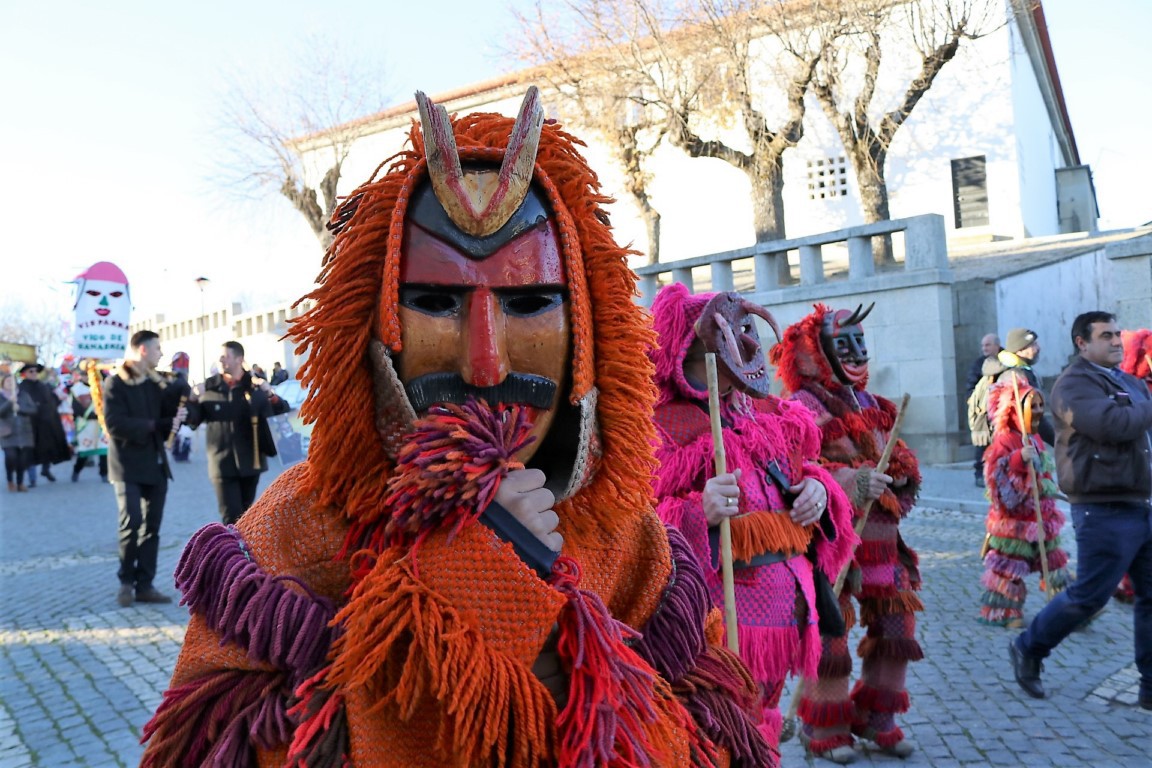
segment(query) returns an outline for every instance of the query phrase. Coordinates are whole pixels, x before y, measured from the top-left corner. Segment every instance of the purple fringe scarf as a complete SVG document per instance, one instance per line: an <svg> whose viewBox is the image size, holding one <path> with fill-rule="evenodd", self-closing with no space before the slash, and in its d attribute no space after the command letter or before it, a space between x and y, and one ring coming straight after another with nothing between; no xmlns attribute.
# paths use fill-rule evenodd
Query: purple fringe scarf
<svg viewBox="0 0 1152 768"><path fill-rule="evenodd" d="M660 605L646 624L641 638L635 642L634 651L672 684L674 691L699 727L714 743L730 750L734 766L763 766L776 764L772 749L749 718L749 712L759 712L753 683L726 650L709 646L704 634L705 619L712 606L701 570L682 534L674 528L666 527L671 551L672 572Z"/></svg>

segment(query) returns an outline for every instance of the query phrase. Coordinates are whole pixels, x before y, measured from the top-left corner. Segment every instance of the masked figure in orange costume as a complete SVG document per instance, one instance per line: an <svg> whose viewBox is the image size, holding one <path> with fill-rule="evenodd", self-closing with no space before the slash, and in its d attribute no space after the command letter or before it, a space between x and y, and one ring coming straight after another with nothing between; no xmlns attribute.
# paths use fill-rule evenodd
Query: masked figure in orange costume
<svg viewBox="0 0 1152 768"><path fill-rule="evenodd" d="M904 679L908 662L922 659L922 651L915 637L915 613L924 607L914 592L921 586L916 554L901 538L898 525L913 505L920 483L917 459L901 440L896 446L885 474L875 471L896 418L895 404L867 391L869 359L862 323L869 310L834 310L817 303L815 311L787 329L782 343L773 348L772 360L789 394L814 412L822 433L822 456L824 464L851 499L856 519L871 505L850 573L839 599L849 625L855 613L850 596L858 598L860 623L868 629L857 650L863 661L861 677L849 693L852 664L847 637L825 637L817 684L806 686L798 712L804 724L801 736L810 752L838 763L852 762L854 735L872 741L882 750L903 757L912 752L894 718L910 706Z"/></svg>
<svg viewBox="0 0 1152 768"><path fill-rule="evenodd" d="M1141 329L1130 332L1123 332L1124 356L1119 368L1125 372L1144 380L1151 392L1152 390L1152 332L1148 329ZM1113 596L1120 602L1130 604L1135 601L1135 594L1130 575L1125 574Z"/></svg>
<svg viewBox="0 0 1152 768"><path fill-rule="evenodd" d="M333 218L334 237L310 311L294 322L293 334L311 353L300 374L312 393L302 411L314 425L309 460L285 472L235 527L208 525L189 542L176 576L193 616L169 692L147 728L145 765L473 766L764 765L771 755L755 723L755 689L743 665L717 646L721 623L684 539L665 529L653 511L652 371L645 354L653 339L632 299L635 284L622 249L612 241L595 176L577 152L577 140L544 119L533 87L516 121L482 113L454 119L418 93L422 127L383 173L354 191Z"/></svg>

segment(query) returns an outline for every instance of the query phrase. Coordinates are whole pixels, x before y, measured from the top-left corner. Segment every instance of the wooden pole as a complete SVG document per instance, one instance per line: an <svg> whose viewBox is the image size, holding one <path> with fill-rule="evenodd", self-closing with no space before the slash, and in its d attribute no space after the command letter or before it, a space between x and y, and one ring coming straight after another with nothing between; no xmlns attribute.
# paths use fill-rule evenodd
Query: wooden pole
<svg viewBox="0 0 1152 768"><path fill-rule="evenodd" d="M170 432L165 444L166 449L170 451L172 448L182 422L174 418ZM181 395L179 402L178 408L182 408L185 407L188 399L188 395Z"/></svg>
<svg viewBox="0 0 1152 768"><path fill-rule="evenodd" d="M1039 485L1034 463L1030 460L1027 464L1038 529L1037 534L1037 542L1042 573L1044 579L1046 596L1050 601L1056 592L1051 584L1048 566L1045 540L1046 536L1041 509L1041 502ZM1025 424L1017 374L1013 373L1012 378L1014 403L1023 444L1030 443L1029 433L1031 425Z"/></svg>
<svg viewBox="0 0 1152 768"><path fill-rule="evenodd" d="M881 473L886 471L900 433L905 412L910 399L910 394L904 393L887 442L874 471ZM788 711L784 718L782 734L788 733L788 737L782 736L781 741L786 741L795 729L795 719L805 686L804 677L799 678L791 699ZM865 503L860 517L855 526L855 532L859 538L864 528L874 500L870 499ZM842 591L851 562L842 567L833 586L834 595L838 598Z"/></svg>
<svg viewBox="0 0 1152 768"><path fill-rule="evenodd" d="M259 435L258 425L259 417L253 409L251 394L245 391L245 396L250 412L250 419L252 428L253 448L253 465L256 470L260 470L260 458Z"/></svg>
<svg viewBox="0 0 1152 768"><path fill-rule="evenodd" d="M720 523L721 564L724 598L724 612L728 649L734 653L739 654L737 615L735 602L731 526L730 519L726 516ZM723 441L716 362L714 353L706 353L705 357L709 394L709 409L714 450L715 475L727 474L725 447Z"/></svg>

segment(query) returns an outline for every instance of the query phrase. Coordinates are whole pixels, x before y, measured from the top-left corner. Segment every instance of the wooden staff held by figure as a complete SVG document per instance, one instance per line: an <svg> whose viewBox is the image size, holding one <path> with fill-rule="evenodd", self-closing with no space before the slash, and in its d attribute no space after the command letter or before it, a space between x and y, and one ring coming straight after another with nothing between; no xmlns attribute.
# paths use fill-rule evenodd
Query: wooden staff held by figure
<svg viewBox="0 0 1152 768"><path fill-rule="evenodd" d="M725 622L728 648L734 653L739 654L737 619L735 600L731 528L730 519L726 516L720 523L721 564L723 585ZM715 475L727 474L726 455L723 441L716 360L715 353L708 352L705 356L709 395L709 409L714 450Z"/></svg>
<svg viewBox="0 0 1152 768"><path fill-rule="evenodd" d="M1045 540L1046 534L1041 509L1040 490L1036 471L1033 461L1028 461L1027 465L1037 524L1037 542L1046 595L1049 600L1054 596L1055 591L1051 582L1049 573ZM1031 425L1025 422L1023 406L1019 390L1018 376L1014 373L1012 377L1014 404L1022 439L1022 446L1031 444L1030 437Z"/></svg>
<svg viewBox="0 0 1152 768"><path fill-rule="evenodd" d="M898 439L906 409L911 395L904 393L885 447L874 471L881 474L886 472ZM781 740L786 742L795 728L795 719L805 687L805 680L802 676L797 682L782 729L782 734L787 733L788 737L781 736ZM864 505L859 519L855 525L855 532L858 538L864 530L874 499L869 499ZM839 598L852 562L848 561L841 569L833 586L834 595Z"/></svg>
<svg viewBox="0 0 1152 768"><path fill-rule="evenodd" d="M174 417L170 433L165 443L166 449L170 451L174 445L179 429L184 421ZM186 406L188 399L188 395L181 395L178 406L178 410Z"/></svg>
<svg viewBox="0 0 1152 768"><path fill-rule="evenodd" d="M244 396L247 402L249 408L253 442L253 465L256 470L260 470L259 422L259 417L253 407L252 400L250 392L245 392Z"/></svg>

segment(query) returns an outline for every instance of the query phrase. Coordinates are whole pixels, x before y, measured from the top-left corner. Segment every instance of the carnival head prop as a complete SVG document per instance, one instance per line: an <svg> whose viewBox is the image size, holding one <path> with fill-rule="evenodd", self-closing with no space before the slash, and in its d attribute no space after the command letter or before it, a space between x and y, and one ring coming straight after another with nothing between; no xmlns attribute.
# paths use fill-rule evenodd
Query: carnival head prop
<svg viewBox="0 0 1152 768"><path fill-rule="evenodd" d="M844 310L829 310L825 312L821 330L821 345L834 375L839 382L848 386L863 386L867 383L869 358L862 323L874 307L874 303L864 309L862 303L854 311Z"/></svg>
<svg viewBox="0 0 1152 768"><path fill-rule="evenodd" d="M590 484L592 472L643 507L651 490L636 477L635 463L651 462L651 372L643 352L652 339L632 298L636 279L627 266L627 252L612 240L596 177L577 151L578 141L544 118L535 87L530 89L515 120L494 113L453 117L418 93L420 124L409 133L411 148L395 156L338 208L330 225L335 234L308 312L293 321L293 334L310 352L299 376L311 393L301 415L315 425L310 448L311 479L324 502L375 503L384 496L381 467L393 466L418 414L473 398L527 415L534 438L518 457L544 469L558 498L565 499ZM600 432L616 434L610 451ZM347 407L362 403L369 412Z"/></svg>
<svg viewBox="0 0 1152 768"><path fill-rule="evenodd" d="M1021 432L1021 423L1028 426L1022 431L1033 435L1039 428L1045 411L1043 395L1029 385L1024 377L1018 375L1015 388L1011 381L997 383L989 389L989 417L995 431ZM1016 396L1019 395L1020 413L1023 417L1022 423L1017 411L1016 406Z"/></svg>
<svg viewBox="0 0 1152 768"><path fill-rule="evenodd" d="M837 386L849 386L859 389L865 388L868 380L868 354L862 323L875 305L858 306L856 310L836 310L817 302L813 312L791 325L784 331L782 343L773 348L770 358L787 391L796 392L814 383L824 387Z"/></svg>
<svg viewBox="0 0 1152 768"><path fill-rule="evenodd" d="M109 262L98 262L76 277L77 291L74 306L76 356L82 358L109 359L122 357L130 339L128 331L131 305L127 278L120 268Z"/></svg>
<svg viewBox="0 0 1152 768"><path fill-rule="evenodd" d="M652 355L657 368L656 382L665 395L670 391L691 399L707 398L706 383L689 381L683 369L693 354L716 353L718 373L731 382L734 388L753 397L765 397L770 390L765 355L753 317L765 319L779 340L779 327L769 311L734 292L691 294L683 284L675 283L661 289L652 306L653 320L660 343Z"/></svg>

